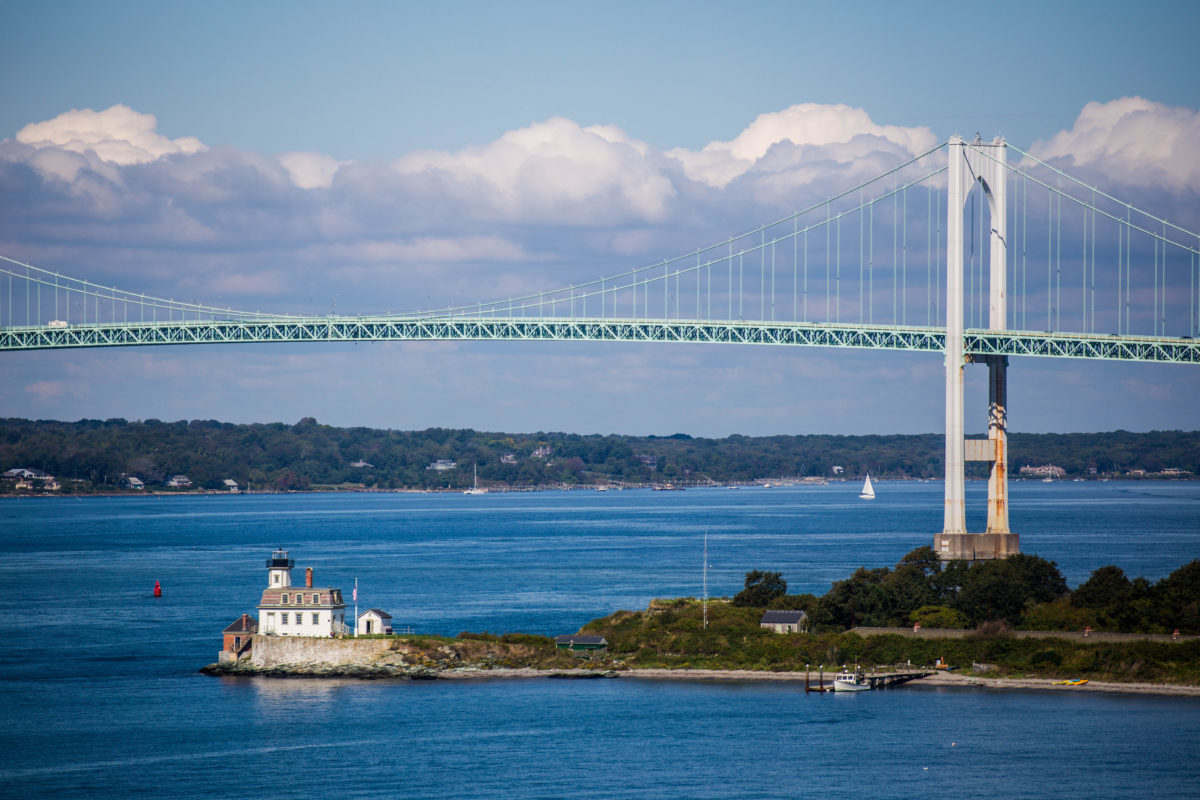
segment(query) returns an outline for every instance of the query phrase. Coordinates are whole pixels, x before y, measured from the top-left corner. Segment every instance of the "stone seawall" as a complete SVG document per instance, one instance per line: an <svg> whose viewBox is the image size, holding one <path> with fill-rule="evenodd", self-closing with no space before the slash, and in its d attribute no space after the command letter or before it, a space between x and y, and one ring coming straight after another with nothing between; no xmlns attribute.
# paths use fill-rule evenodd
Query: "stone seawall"
<svg viewBox="0 0 1200 800"><path fill-rule="evenodd" d="M260 669L272 669L287 665L309 665L321 667L332 667L366 665L374 663L393 646L390 639L343 639L260 635L254 637L251 653L251 661L254 667Z"/></svg>
<svg viewBox="0 0 1200 800"><path fill-rule="evenodd" d="M439 677L448 672L530 668L551 669L576 666L574 658L556 651L550 639L529 643L509 643L468 639L450 640L434 637L349 638L343 639L261 635L255 635L248 654L239 659L222 654L218 663L201 668L205 674L250 676L390 678L429 679Z"/></svg>

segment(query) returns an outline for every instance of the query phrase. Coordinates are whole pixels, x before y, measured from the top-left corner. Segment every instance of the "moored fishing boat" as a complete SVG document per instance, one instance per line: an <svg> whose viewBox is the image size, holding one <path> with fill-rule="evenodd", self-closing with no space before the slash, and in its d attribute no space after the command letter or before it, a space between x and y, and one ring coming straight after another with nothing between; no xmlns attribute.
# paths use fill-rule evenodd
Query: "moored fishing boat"
<svg viewBox="0 0 1200 800"><path fill-rule="evenodd" d="M845 669L834 677L834 692L852 692L869 690L873 687L866 677L862 670L856 668L853 672Z"/></svg>

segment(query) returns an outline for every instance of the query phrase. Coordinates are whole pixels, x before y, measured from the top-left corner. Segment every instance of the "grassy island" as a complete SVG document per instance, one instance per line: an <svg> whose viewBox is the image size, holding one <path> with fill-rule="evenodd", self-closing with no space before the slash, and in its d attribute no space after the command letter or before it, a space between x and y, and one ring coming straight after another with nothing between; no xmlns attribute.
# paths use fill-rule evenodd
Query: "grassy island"
<svg viewBox="0 0 1200 800"><path fill-rule="evenodd" d="M941 660L960 672L1010 678L1084 678L1099 681L1200 687L1200 560L1191 562L1156 583L1126 577L1118 567L1102 567L1072 592L1053 563L1026 553L1003 561L943 564L928 546L907 554L894 568L860 569L822 595L789 595L781 573L754 570L747 573L745 589L732 598L718 598L705 604L694 598L655 600L644 610L622 610L587 623L579 633L604 637L607 651L595 658L582 659L556 648L553 638L529 634L460 633L457 637L417 636L368 636L350 640L297 640L293 637L266 637L259 649L275 653L273 660L259 657L204 668L207 673L374 678L433 678L511 672L577 677L641 670L747 671L755 674L795 673L856 663L868 668L885 667L926 668ZM781 635L759 625L764 611L771 608L805 611L812 630Z"/></svg>

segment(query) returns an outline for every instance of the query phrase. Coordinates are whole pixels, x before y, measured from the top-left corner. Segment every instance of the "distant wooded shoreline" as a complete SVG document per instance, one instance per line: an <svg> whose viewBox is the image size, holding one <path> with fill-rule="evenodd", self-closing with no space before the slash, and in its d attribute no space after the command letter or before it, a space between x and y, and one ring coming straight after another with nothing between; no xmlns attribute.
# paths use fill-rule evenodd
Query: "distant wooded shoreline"
<svg viewBox="0 0 1200 800"><path fill-rule="evenodd" d="M187 478L180 490L227 492L232 481L240 492L462 490L472 486L476 470L480 487L498 491L589 487L737 485L778 479L815 481L872 478L937 480L943 476L943 435L789 435L754 437L735 435L717 439L676 434L669 436L588 435L540 432L521 434L438 428L416 431L332 427L308 417L295 424L237 424L206 420L170 422L115 419L68 422L0 419L0 471L22 469L55 477L59 493L120 493L123 479L136 477L148 491L165 491L172 478ZM1200 475L1200 431L1115 432L1068 434L1010 434L1010 475L1041 479L1189 479ZM17 491L17 478L0 481L0 493ZM35 492L49 485L32 477L22 491ZM985 464L971 464L967 477L985 477Z"/></svg>

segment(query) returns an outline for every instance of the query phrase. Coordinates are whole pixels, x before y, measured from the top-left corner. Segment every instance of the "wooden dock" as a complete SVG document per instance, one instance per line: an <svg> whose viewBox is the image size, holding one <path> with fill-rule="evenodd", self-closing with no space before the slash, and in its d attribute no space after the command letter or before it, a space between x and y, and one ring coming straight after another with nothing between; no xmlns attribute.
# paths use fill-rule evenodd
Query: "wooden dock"
<svg viewBox="0 0 1200 800"><path fill-rule="evenodd" d="M877 689L888 688L900 685L909 681L926 677L936 673L932 670L927 671L904 672L882 673L873 673L866 676L870 682L872 689Z"/></svg>

